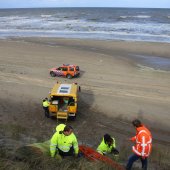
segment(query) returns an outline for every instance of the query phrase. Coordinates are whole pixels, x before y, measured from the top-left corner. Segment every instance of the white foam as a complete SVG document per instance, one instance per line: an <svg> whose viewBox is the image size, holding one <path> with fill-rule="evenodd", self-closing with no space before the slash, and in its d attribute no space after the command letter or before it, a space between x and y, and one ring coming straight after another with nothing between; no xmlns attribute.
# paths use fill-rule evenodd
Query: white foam
<svg viewBox="0 0 170 170"><path fill-rule="evenodd" d="M120 16L120 18L127 18L129 16Z"/></svg>
<svg viewBox="0 0 170 170"><path fill-rule="evenodd" d="M120 21L116 22L99 22L83 19L75 19L59 17L48 15L42 14L38 16L33 16L29 15L29 17L15 15L6 17L0 17L0 30L1 36L11 36L15 35L20 36L29 35L40 36L40 34L46 36L57 36L66 34L71 37L78 36L83 38L89 35L93 37L100 37L104 39L119 39L124 40L122 39L144 40L146 41L150 39L157 41L170 41L170 23L157 23L149 22L145 23L135 22L133 18L132 21L126 21L126 18L132 17L141 18L149 18L149 15L143 15L129 16L123 15L119 18L125 18L124 22ZM170 18L170 16L166 17ZM162 39L165 38L165 40Z"/></svg>
<svg viewBox="0 0 170 170"><path fill-rule="evenodd" d="M44 18L48 18L52 16L53 15L43 15L42 13L41 17Z"/></svg>
<svg viewBox="0 0 170 170"><path fill-rule="evenodd" d="M135 16L131 16L134 18L150 18L152 16L144 15L139 15Z"/></svg>

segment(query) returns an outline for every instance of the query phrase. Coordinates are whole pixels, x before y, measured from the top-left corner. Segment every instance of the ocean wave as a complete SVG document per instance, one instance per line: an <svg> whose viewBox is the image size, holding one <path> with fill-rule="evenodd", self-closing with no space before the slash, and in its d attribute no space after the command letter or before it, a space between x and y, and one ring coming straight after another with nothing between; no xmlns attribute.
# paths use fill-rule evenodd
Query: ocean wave
<svg viewBox="0 0 170 170"><path fill-rule="evenodd" d="M151 18L151 16L145 15L139 15L135 16L131 16L134 18Z"/></svg>
<svg viewBox="0 0 170 170"><path fill-rule="evenodd" d="M7 22L12 20L13 21L18 20L31 19L29 17L21 16L0 16L0 21L3 20Z"/></svg>
<svg viewBox="0 0 170 170"><path fill-rule="evenodd" d="M46 15L42 14L41 17L44 18L48 18L52 16L53 15Z"/></svg>
<svg viewBox="0 0 170 170"><path fill-rule="evenodd" d="M47 30L72 30L77 31L78 34L80 30L81 31L100 31L117 32L122 31L130 33L134 33L143 34L141 33L158 34L166 33L170 32L170 24L165 24L143 23L131 22L121 21L112 23L104 22L98 22L81 20L75 19L71 20L65 19L61 20L53 19L50 16L50 20L44 20L40 18L35 18L35 17L31 19L30 19L10 20L8 20L8 22L3 21L5 20L0 20L0 29L17 29L15 28L22 30L26 29L28 30L35 29L44 31Z"/></svg>
<svg viewBox="0 0 170 170"><path fill-rule="evenodd" d="M125 19L129 17L127 16L120 16L120 18L121 18Z"/></svg>
<svg viewBox="0 0 170 170"><path fill-rule="evenodd" d="M66 37L82 37L82 38L90 36L92 37L104 39L123 39L146 40L153 39L156 41L164 41L163 39L170 42L170 25L169 20L170 16L170 12L166 10L165 12L161 10L159 11L140 9L113 9L95 9L97 10L91 9L56 9L58 10L48 9L44 10L38 9L34 10L30 9L25 12L25 10L9 10L5 12L1 13L0 20L0 37L2 36L1 33L5 36L13 35L22 36L31 36L29 35L38 36L52 36L56 37L62 35L62 36L66 35Z"/></svg>
<svg viewBox="0 0 170 170"><path fill-rule="evenodd" d="M97 30L89 31L91 32L84 30L79 30L77 33L77 30L49 30L32 29L27 29L23 30L19 29L0 29L0 32L13 33L25 32L34 33L38 32L49 33L67 33L82 34L82 33L85 34L96 34L100 35L98 34L113 35L121 35L138 36L142 36L140 37L144 36L147 37L145 36L156 37L162 37L166 38L164 37L170 38L170 34L169 37L167 34L163 34L155 35L148 33L150 32L146 33L140 33L140 34L136 32L137 33L133 32L117 31L116 32L112 31L108 32L109 31L104 31L100 30L102 31Z"/></svg>
<svg viewBox="0 0 170 170"><path fill-rule="evenodd" d="M135 16L120 16L119 18L125 19L130 18L141 18L142 19L147 18L151 18L151 16L147 15L137 15Z"/></svg>
<svg viewBox="0 0 170 170"><path fill-rule="evenodd" d="M115 32L111 33L103 31L88 32L86 31L79 31L79 33L76 32L78 31L59 30L61 31L51 30L44 30L46 31L38 30L18 30L12 29L14 30L0 30L0 37L42 37L50 37L75 38L95 39L108 40L114 40L141 41L160 42L166 42L170 43L170 36L164 35L156 35L144 34L140 34L121 32Z"/></svg>

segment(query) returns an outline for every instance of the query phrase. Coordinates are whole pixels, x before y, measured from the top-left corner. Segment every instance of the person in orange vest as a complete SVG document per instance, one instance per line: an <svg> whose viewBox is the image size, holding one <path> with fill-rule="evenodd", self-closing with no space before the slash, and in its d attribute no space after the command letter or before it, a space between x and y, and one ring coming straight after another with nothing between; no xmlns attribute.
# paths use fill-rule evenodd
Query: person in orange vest
<svg viewBox="0 0 170 170"><path fill-rule="evenodd" d="M142 124L140 120L136 119L132 121L133 126L136 128L136 136L132 137L130 140L133 142L135 142L135 146L132 147L132 151L135 153L132 155L131 155L126 166L126 170L131 170L133 163L139 159L140 159L142 164L142 168L143 170L147 170L147 159L151 152L152 146L152 136L150 131Z"/></svg>

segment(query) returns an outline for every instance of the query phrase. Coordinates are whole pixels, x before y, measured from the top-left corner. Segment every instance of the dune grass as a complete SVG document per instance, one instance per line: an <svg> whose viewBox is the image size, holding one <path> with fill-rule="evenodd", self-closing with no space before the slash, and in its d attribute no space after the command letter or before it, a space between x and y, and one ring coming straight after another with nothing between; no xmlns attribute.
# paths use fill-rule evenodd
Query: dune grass
<svg viewBox="0 0 170 170"><path fill-rule="evenodd" d="M53 159L46 155L44 155L34 154L33 155L31 151L26 152L24 149L21 153L20 157L16 151L18 147L24 146L24 142L23 136L21 139L22 134L27 134L27 130L24 127L12 124L13 125L2 125L1 123L0 128L1 135L0 146L0 170L46 170L53 169L53 170L57 169L66 170L87 170L91 169L96 170L105 170L114 169L109 166L103 163L99 162L92 162L87 160L83 158L68 158L64 159L61 161L54 159ZM166 146L158 145L154 144L151 156L149 158L149 170L169 170L170 168L170 149ZM132 152L130 147L124 143L124 144L120 146L120 153L119 157L116 161L120 163L121 165L125 166L127 162L129 155L133 153ZM140 169L139 166L140 162L136 164L134 164L134 169L136 170Z"/></svg>

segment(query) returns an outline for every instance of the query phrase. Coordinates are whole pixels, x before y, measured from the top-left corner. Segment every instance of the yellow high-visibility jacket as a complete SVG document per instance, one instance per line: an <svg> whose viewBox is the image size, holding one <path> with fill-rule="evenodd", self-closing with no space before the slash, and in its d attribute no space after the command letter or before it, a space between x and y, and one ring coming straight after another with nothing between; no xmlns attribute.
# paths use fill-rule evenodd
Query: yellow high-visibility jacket
<svg viewBox="0 0 170 170"><path fill-rule="evenodd" d="M43 107L48 107L49 106L49 102L47 100L43 102Z"/></svg>
<svg viewBox="0 0 170 170"><path fill-rule="evenodd" d="M97 149L97 153L98 152L103 155L108 153L112 153L111 152L115 147L116 149L116 145L115 140L116 139L112 138L113 139L113 143L114 144L110 145L110 148L109 145L105 143L104 138L103 138L101 143L100 144Z"/></svg>
<svg viewBox="0 0 170 170"><path fill-rule="evenodd" d="M58 148L62 151L65 152L69 152L70 149L73 145L74 151L75 152L73 153L78 154L79 149L77 139L75 135L73 134L75 133L72 133L68 136L63 135L65 134L60 134L57 132L52 136L50 144L50 151L51 157L54 157L57 151L57 147Z"/></svg>

